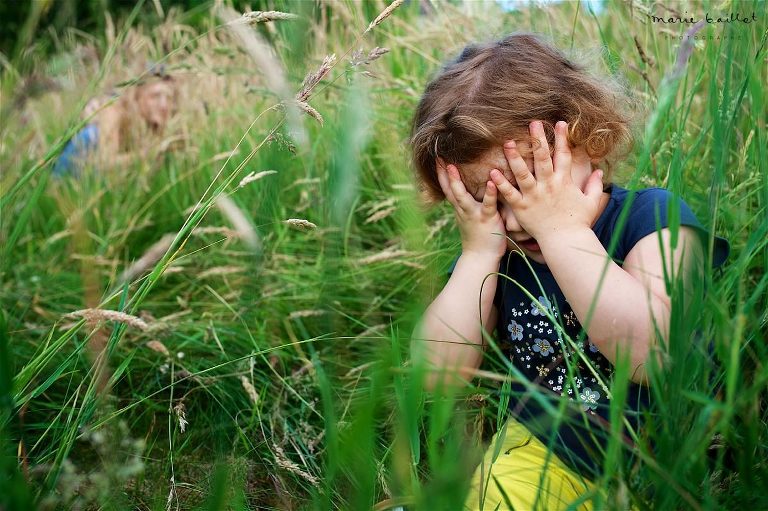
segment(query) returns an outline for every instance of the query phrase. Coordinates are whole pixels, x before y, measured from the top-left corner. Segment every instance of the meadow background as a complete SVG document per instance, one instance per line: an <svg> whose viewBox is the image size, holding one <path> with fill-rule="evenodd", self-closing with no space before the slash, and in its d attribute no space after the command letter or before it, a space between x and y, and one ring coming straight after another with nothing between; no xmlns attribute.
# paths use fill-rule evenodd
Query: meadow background
<svg viewBox="0 0 768 511"><path fill-rule="evenodd" d="M495 39L518 29L541 32L600 72L615 76L632 92L639 115L636 144L614 179L624 186L664 186L681 194L711 231L730 240L732 254L721 272L706 276L707 296L685 317L675 307L667 370L653 373L654 408L632 454L617 440L610 444L594 504L603 509L768 509L768 369L766 277L768 226L766 11L763 2L606 2L598 13L575 1L503 10L496 2L407 2L373 24L389 1L276 1L251 3L203 2L177 8L159 0L109 10L110 3L82 29L53 20L48 10L3 39L0 140L0 509L390 509L459 510L481 448L504 418L505 377L515 374L497 357L486 357L483 376L453 395L423 393L421 368L409 362L410 335L417 319L442 286L461 245L449 206L422 209L408 162L409 119L430 76L469 41ZM163 141L174 149L119 171L55 180L50 167L65 143L86 121L80 114L88 99L137 78L147 61L165 63L180 85L180 104ZM705 26L688 46L680 38L690 26L653 24L648 16L755 11L758 23ZM297 19L248 24L228 23L250 9L296 13ZM617 420L626 376L621 370L612 385ZM294 99L299 92L311 109L298 110ZM711 353L696 339L712 340Z"/></svg>

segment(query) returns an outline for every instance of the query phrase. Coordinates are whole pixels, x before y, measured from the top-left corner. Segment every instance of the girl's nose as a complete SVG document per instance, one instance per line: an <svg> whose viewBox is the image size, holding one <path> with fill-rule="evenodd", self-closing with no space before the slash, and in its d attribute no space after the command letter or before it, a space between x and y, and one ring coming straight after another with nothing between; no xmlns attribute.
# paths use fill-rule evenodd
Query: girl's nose
<svg viewBox="0 0 768 511"><path fill-rule="evenodd" d="M523 231L522 227L517 220L510 206L505 204L504 203L501 213L507 232L514 232L518 233Z"/></svg>

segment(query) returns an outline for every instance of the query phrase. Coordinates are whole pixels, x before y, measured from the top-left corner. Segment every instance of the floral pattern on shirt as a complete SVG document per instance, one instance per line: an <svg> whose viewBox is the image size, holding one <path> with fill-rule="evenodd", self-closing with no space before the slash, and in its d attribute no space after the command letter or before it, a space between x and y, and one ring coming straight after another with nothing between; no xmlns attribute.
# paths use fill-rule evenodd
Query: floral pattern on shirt
<svg viewBox="0 0 768 511"><path fill-rule="evenodd" d="M524 339L523 338L523 327L512 319L508 327L508 330L510 334L510 341L520 340Z"/></svg>
<svg viewBox="0 0 768 511"><path fill-rule="evenodd" d="M575 347L564 339L563 332L574 342L578 340L582 327L566 300L562 303L560 308L553 306L551 300L544 296L539 296L537 301L519 302L507 310L504 319L507 323L506 338L502 339L502 344L509 347L508 355L515 366L529 378L557 393L580 403L583 410L593 414L599 405L608 405L606 376L612 372L612 365L599 351L598 347L586 337L582 343ZM582 362L581 356L587 356L594 372ZM572 377L568 375L568 365L574 366ZM551 366L560 354L564 357L556 365ZM548 315L555 319L556 325L549 319Z"/></svg>
<svg viewBox="0 0 768 511"><path fill-rule="evenodd" d="M534 344L532 348L534 352L539 352L543 357L555 352L548 340L536 338L534 340Z"/></svg>
<svg viewBox="0 0 768 511"><path fill-rule="evenodd" d="M536 301L532 301L530 305L530 312L532 316L538 316L538 315L546 317L546 313L551 311L552 307L550 302L547 298L543 296L538 296L538 304ZM544 309L541 309L543 305Z"/></svg>

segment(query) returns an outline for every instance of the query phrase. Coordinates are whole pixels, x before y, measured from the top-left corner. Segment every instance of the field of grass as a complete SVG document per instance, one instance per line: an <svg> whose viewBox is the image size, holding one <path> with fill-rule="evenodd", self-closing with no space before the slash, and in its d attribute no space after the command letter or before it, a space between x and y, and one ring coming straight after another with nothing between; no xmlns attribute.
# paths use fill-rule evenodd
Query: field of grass
<svg viewBox="0 0 768 511"><path fill-rule="evenodd" d="M450 395L423 393L421 368L409 361L410 337L417 320L447 279L446 269L461 247L448 205L425 211L420 205L408 159L409 120L430 75L469 41L496 38L520 29L539 32L627 84L643 117L632 154L620 165L614 181L625 186L663 186L680 193L707 227L730 241L732 254L722 271L706 276L707 295L684 316L674 304L668 364L652 378L654 407L637 437L640 448L631 454L617 438L609 445L595 509L768 509L768 276L768 173L766 9L762 2L609 2L598 16L574 1L504 12L494 4L433 2L433 12L419 13L419 1L401 5L379 23L371 23L388 6L384 1L274 1L274 9L299 15L298 19L237 26L226 23L240 14L212 6L207 29L186 27L183 13L170 11L157 27L117 18L105 34L61 33L57 54L37 64L35 77L18 76L10 62L3 67L0 161L0 509L388 509L459 510L481 448L504 418L505 378L515 374L499 357L488 357L472 386ZM54 179L50 167L65 143L85 122L79 115L88 99L136 76L135 61L164 61L180 84L180 106L167 131L177 149L124 169L87 173L79 179ZM651 23L649 14L671 16L670 11L757 14L756 24L707 24L689 44L679 38L691 25ZM627 377L621 370L611 385L617 429ZM291 101L303 88L313 116ZM363 62L375 47L389 49L376 60ZM700 339L714 342L709 354Z"/></svg>

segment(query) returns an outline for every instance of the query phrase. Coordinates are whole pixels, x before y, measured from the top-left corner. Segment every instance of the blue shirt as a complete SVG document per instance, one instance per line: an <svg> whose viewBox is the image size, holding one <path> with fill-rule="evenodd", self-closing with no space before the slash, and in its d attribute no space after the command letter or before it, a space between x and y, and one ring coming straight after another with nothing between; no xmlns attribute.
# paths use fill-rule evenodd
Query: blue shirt
<svg viewBox="0 0 768 511"><path fill-rule="evenodd" d="M95 150L98 144L98 126L92 122L81 129L67 144L60 155L54 167L53 172L54 176L60 176L71 173L75 173L85 157L91 152Z"/></svg>
<svg viewBox="0 0 768 511"><path fill-rule="evenodd" d="M584 414L572 413L558 428L553 450L565 463L587 476L597 473L602 463L599 447L607 444L609 412L608 389L613 366L590 341L548 267L529 259L527 263L518 252L508 252L502 257L494 302L499 312L497 327L499 348L527 379L544 387L543 394L551 397L551 404L556 407L562 394L579 403ZM620 266L637 241L671 224L671 215L678 216L680 225L692 227L705 238L706 231L687 205L665 189L653 188L637 191L621 230L618 220L630 191L615 185L609 185L610 200L592 228L602 245L608 250L614 238L617 244L612 256ZM553 419L520 382L513 382L510 406L515 416L546 445L554 429ZM637 427L641 410L648 406L648 388L630 381L625 415L633 428ZM727 240L715 237L714 266L720 266L726 259L729 249ZM568 343L547 315L551 317L575 344ZM578 271L579 261L573 261L574 271ZM584 363L582 355L589 360L591 368ZM533 301L521 287L538 300ZM578 343L580 334L584 342ZM585 425L584 416L590 425Z"/></svg>

